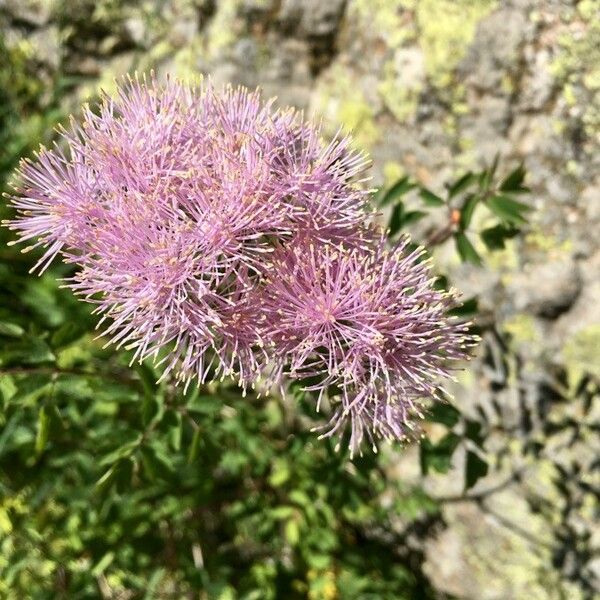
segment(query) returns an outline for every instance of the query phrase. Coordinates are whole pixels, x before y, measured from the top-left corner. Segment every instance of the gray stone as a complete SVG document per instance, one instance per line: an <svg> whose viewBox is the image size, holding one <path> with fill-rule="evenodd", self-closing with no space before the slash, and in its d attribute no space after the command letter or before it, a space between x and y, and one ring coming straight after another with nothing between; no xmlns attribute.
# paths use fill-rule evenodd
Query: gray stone
<svg viewBox="0 0 600 600"><path fill-rule="evenodd" d="M527 264L521 272L514 275L508 289L514 299L514 306L517 311L528 311L540 316L548 318L554 318L566 311L572 306L581 291L582 283L577 263L571 259L534 264Z"/></svg>
<svg viewBox="0 0 600 600"><path fill-rule="evenodd" d="M40 62L49 66L53 70L57 70L60 64L62 52L61 47L60 34L57 26L54 25L42 28L35 31L29 36L29 40L34 49L36 57Z"/></svg>
<svg viewBox="0 0 600 600"><path fill-rule="evenodd" d="M41 27L47 24L51 17L53 8L56 3L52 0L0 0L0 8L10 16L14 21L20 21L32 26Z"/></svg>
<svg viewBox="0 0 600 600"><path fill-rule="evenodd" d="M346 0L283 0L279 14L279 22L284 30L294 32L302 36L313 37L327 37L336 33L344 11Z"/></svg>
<svg viewBox="0 0 600 600"><path fill-rule="evenodd" d="M145 21L140 15L134 15L124 20L124 29L133 42L141 46L147 43L147 29Z"/></svg>
<svg viewBox="0 0 600 600"><path fill-rule="evenodd" d="M550 100L556 87L555 80L550 70L552 58L547 50L541 50L533 53L532 62L529 68L529 72L522 84L521 107L527 111L541 111Z"/></svg>
<svg viewBox="0 0 600 600"><path fill-rule="evenodd" d="M506 72L515 72L519 66L519 49L525 38L528 23L523 13L519 11L508 9L500 9L491 14L479 23L475 39L467 55L461 64L459 70L469 84L478 89L499 92L501 88L502 79Z"/></svg>

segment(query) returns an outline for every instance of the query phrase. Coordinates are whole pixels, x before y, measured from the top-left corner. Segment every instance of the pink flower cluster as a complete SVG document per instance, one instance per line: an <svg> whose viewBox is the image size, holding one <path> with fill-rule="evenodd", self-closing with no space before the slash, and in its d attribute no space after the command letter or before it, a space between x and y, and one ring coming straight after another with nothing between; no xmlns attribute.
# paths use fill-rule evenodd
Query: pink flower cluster
<svg viewBox="0 0 600 600"><path fill-rule="evenodd" d="M447 360L465 358L466 328L445 315L453 299L436 290L422 250L411 251L406 240L390 251L369 219L364 177L367 158L352 150L349 138L338 137L326 144L319 129L303 121L293 110L278 111L244 88L217 91L210 86L196 88L172 81L165 84L128 79L114 98L105 97L97 109L84 108L81 121L62 131L62 143L20 164L20 186L11 200L19 214L7 226L46 251L34 268L43 271L58 253L80 267L66 285L94 304L111 342L134 350L134 360L158 359L175 378L186 383L233 376L244 389L260 381L263 388L299 378L315 395L318 409L325 398L333 416L323 435L342 434L350 422L350 450L356 451L364 438L404 439L423 399L435 396L452 366Z"/></svg>

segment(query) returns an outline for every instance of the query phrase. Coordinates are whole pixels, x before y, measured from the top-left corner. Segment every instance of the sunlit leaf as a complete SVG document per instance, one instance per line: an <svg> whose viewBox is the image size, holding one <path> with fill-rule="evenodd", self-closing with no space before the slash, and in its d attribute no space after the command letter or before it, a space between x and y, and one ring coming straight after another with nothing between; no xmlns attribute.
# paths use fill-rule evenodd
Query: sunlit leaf
<svg viewBox="0 0 600 600"><path fill-rule="evenodd" d="M42 406L39 410L38 415L37 432L35 440L35 450L37 454L41 454L44 450L48 441L50 429L50 417L46 407Z"/></svg>

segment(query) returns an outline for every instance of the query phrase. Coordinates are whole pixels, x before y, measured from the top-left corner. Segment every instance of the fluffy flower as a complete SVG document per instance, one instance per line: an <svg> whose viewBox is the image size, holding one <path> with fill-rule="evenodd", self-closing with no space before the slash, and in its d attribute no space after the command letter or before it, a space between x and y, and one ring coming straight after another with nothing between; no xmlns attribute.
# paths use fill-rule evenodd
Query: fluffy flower
<svg viewBox="0 0 600 600"><path fill-rule="evenodd" d="M218 94L212 87L194 88L171 81L164 85L129 80L114 100L106 96L97 111L84 107L81 126L72 120L70 131L63 131L66 152L60 146L40 151L35 162L24 161L21 166L22 190L12 201L21 214L8 225L19 232L22 241L32 239L47 249L35 268L43 271L59 252L82 267L69 283L76 292L98 304L98 312L113 320L104 332L112 341L136 349L135 359L157 354L164 345L176 344L167 362L167 372L174 368L182 380L235 373L244 385L256 378L264 361L260 330L250 324L260 320L255 302L262 275L268 267L274 240L283 241L300 235L321 245L346 240L361 243L367 193L355 181L365 165L365 157L350 150L348 139L338 139L324 146L318 130L305 123L292 111L274 111L270 103L261 103L258 93L229 88Z"/></svg>
<svg viewBox="0 0 600 600"><path fill-rule="evenodd" d="M335 410L326 435L343 432L344 422L351 421L350 447L356 451L365 435L403 439L421 398L434 396L449 371L446 360L464 357L465 330L444 316L450 300L435 290L421 253L408 251L407 242L389 252L370 227L364 178L366 158L351 149L349 138L340 137L325 145L319 129L305 122L292 110L280 111L243 88L215 91L211 86L195 88L171 81L164 84L128 79L114 98L105 97L95 110L85 107L79 124L73 118L69 130L63 130L61 143L37 153L35 161L23 160L19 171L20 185L11 201L19 214L6 224L23 240L45 249L34 269L42 272L58 254L80 268L65 284L95 305L109 342L134 350L134 361L152 357L164 363L164 373L186 382L234 376L244 389L263 375L277 385L291 378L312 379L307 388L318 392L318 407L326 396Z"/></svg>
<svg viewBox="0 0 600 600"><path fill-rule="evenodd" d="M466 326L444 315L453 302L452 296L436 289L422 248L411 249L407 238L391 250L386 249L383 239L370 253L341 247L320 249L311 244L287 248L279 252L275 259L275 276L269 282L266 309L270 313L268 337L280 364L277 374L286 370L291 377L306 379L308 389L318 392L317 410L326 391L337 390L337 394L330 399L334 409L326 436L344 431L343 426L348 420L351 424L350 447L353 452L359 448L364 436L400 439L408 437L422 400L438 395L442 391L438 381L451 375L449 359L462 359L469 338Z"/></svg>

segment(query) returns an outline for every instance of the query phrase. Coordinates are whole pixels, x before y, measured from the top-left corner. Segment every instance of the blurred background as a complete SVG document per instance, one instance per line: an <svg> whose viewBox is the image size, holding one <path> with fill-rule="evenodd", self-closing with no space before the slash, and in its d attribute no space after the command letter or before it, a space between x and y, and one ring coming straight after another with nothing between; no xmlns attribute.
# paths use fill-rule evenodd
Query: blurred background
<svg viewBox="0 0 600 600"><path fill-rule="evenodd" d="M93 481L76 508L54 496L44 478L65 470L51 450L86 454L63 432L40 442L39 388L48 385L45 379L22 392L22 379L9 377L34 366L39 377L53 364L37 345L38 358L0 358L5 417L0 422L0 545L0 594L7 598L44 597L200 597L192 590L203 589L204 597L234 597L243 587L251 598L433 598L498 599L593 598L600 592L599 461L600 367L600 0L19 0L0 0L0 187L20 158L53 138L53 127L103 90L114 90L114 78L135 71L190 78L206 73L216 82L260 86L266 95L322 120L328 136L344 127L372 157L373 185L386 189L406 176L438 194L458 174L486 167L498 154L504 174L523 161L533 209L520 233L492 253L478 240L474 241L486 267L460 261L450 244L435 248L436 265L467 298L477 298L477 319L484 335L475 363L460 376L454 390L463 425L476 427L487 465L467 494L464 490L465 448L450 454L447 467L427 472L417 443L388 456L382 468L385 478L417 490L393 516L399 495L383 482L379 488L387 514L379 550L392 529L397 535L403 573L379 570L375 553L364 585L342 578L343 568L322 558L338 551L315 551L321 562L302 556L307 565L303 584L282 584L268 565L286 565L286 547L300 547L312 525L308 515L299 527L285 510L272 518L283 527L282 544L271 557L245 557L239 564L253 564L252 585L238 582L230 572L213 577L214 588L180 573L171 560L181 550L198 569L198 556L167 535L175 547L124 551L99 531L74 541L88 514ZM96 351L86 346L87 358L77 355L65 325L75 314L91 331L93 320L52 282L56 272L39 280L26 277L29 258L1 247L2 319L20 329L0 328L1 334L22 344L27 322L34 320L64 372L84 363ZM270 470L279 451L261 459L271 486L282 490L296 469L312 470L294 453L279 471ZM55 390L58 430L90 432L67 414L76 380L69 380L63 400ZM105 402L102 427L110 429L111 398L98 399L99 387L79 392L81 403ZM162 488L153 510L157 529L173 527L170 517L155 516L168 492ZM417 239L424 239L438 217L431 216L410 229ZM249 477L238 457L228 466L243 488ZM31 420L16 424L8 407L11 400ZM94 523L120 518L108 508L98 507ZM403 582L390 589L368 587L378 577ZM447 422L427 424L429 438L440 439ZM152 590L134 576L147 568ZM356 546L355 565L370 545ZM184 508L171 511L180 527L190 527L178 519ZM135 552L147 552L149 559L136 564ZM89 581L76 568L93 571ZM268 427L278 419L265 412ZM68 340L50 338L61 330ZM339 523L322 531L342 531ZM138 465L132 457L134 483Z"/></svg>

